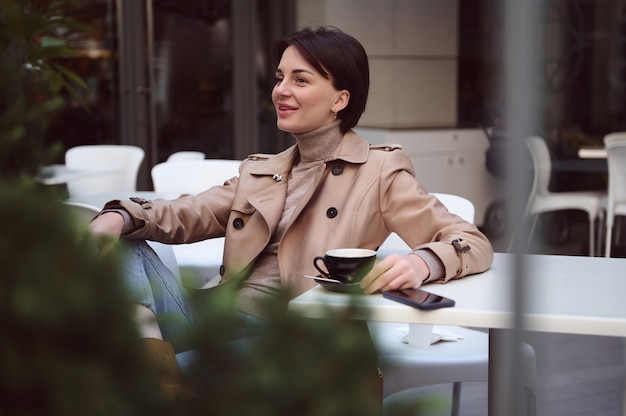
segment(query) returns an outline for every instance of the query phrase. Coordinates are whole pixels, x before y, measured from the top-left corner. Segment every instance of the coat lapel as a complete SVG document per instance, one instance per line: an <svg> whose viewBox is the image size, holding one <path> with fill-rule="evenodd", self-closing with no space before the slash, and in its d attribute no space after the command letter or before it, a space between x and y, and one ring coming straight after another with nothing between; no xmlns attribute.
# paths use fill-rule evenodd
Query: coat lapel
<svg viewBox="0 0 626 416"><path fill-rule="evenodd" d="M255 163L250 170L250 174L255 177L271 177L276 183L248 196L248 202L258 210L268 223L268 227L272 232L277 226L283 213L285 198L286 200L288 174L299 154L296 146L292 146L282 152L270 157L261 163ZM343 138L336 158L352 163L366 163L369 152L369 144L354 132L350 130ZM314 195L323 177L326 163L320 162L313 185L302 197L293 213L290 224L295 221Z"/></svg>
<svg viewBox="0 0 626 416"><path fill-rule="evenodd" d="M258 163L251 164L250 175L255 178L259 179L259 183L265 184L269 181L271 185L264 185L257 191L250 194L247 199L249 203L260 213L267 223L270 233L274 231L278 225L283 212L287 191L287 184L288 174L297 156L297 150L294 145L284 151ZM253 155L250 157L253 159L257 156Z"/></svg>

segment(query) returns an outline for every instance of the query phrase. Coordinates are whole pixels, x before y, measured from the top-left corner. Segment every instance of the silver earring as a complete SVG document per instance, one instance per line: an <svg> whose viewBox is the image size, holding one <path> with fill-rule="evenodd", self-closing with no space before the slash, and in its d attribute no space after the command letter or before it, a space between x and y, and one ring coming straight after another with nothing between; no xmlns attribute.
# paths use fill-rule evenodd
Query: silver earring
<svg viewBox="0 0 626 416"><path fill-rule="evenodd" d="M337 120L337 111L332 112L334 113L333 116L333 120Z"/></svg>

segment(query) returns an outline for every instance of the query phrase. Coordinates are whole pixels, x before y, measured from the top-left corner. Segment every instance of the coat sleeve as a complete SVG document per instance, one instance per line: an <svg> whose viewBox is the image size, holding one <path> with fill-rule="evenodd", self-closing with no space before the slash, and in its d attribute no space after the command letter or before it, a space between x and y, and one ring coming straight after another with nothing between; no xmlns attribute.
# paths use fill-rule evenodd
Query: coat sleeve
<svg viewBox="0 0 626 416"><path fill-rule="evenodd" d="M161 199L149 200L136 199L130 200L117 200L109 201L103 209L121 208L127 211L130 215L134 224L134 231L123 236L127 238L152 240L172 244L190 243L210 238L224 236L226 225L237 186L238 178L233 178L221 186L213 187L197 195L185 194L174 200L165 200Z"/></svg>
<svg viewBox="0 0 626 416"><path fill-rule="evenodd" d="M388 229L398 234L413 250L427 249L439 258L445 269L444 281L465 276L469 274L479 273L489 269L493 260L493 247L485 235L473 224L448 211L446 207L423 187L414 176L413 166L404 152L397 150L390 153L381 170L381 211Z"/></svg>

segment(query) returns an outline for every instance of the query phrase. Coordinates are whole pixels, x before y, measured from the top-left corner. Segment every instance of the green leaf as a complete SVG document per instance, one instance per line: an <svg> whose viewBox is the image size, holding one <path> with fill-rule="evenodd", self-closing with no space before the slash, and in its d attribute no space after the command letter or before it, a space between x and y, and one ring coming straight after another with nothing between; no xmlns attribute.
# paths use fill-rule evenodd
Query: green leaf
<svg viewBox="0 0 626 416"><path fill-rule="evenodd" d="M20 125L16 125L18 126L14 126L11 130L3 132L5 136L5 140L10 141L16 141L17 139L21 139L24 135L25 134L25 130L24 126Z"/></svg>
<svg viewBox="0 0 626 416"><path fill-rule="evenodd" d="M81 77L79 76L74 72L63 66L59 64L52 64L52 65L56 70L62 74L69 80L77 84L83 88L83 89L87 90L87 85Z"/></svg>
<svg viewBox="0 0 626 416"><path fill-rule="evenodd" d="M20 29L23 34L24 38L31 38L42 34L52 29L54 25L47 16L29 14L27 15L22 15L20 19L16 19L20 25Z"/></svg>
<svg viewBox="0 0 626 416"><path fill-rule="evenodd" d="M43 36L41 39L41 47L44 48L49 48L56 47L60 48L66 46L66 42L63 40L55 37L47 36Z"/></svg>
<svg viewBox="0 0 626 416"><path fill-rule="evenodd" d="M41 50L41 57L45 59L64 57L76 56L78 52L66 46L52 46Z"/></svg>
<svg viewBox="0 0 626 416"><path fill-rule="evenodd" d="M55 72L51 72L50 74L49 72L49 85L51 92L56 93L58 93L64 85L64 82L62 77L59 73Z"/></svg>

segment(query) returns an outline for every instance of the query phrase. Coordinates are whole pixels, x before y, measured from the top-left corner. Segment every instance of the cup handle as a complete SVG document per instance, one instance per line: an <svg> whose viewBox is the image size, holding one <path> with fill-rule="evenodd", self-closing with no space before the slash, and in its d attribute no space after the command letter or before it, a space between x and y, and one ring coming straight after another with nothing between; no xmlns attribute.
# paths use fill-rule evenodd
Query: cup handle
<svg viewBox="0 0 626 416"><path fill-rule="evenodd" d="M326 276L329 277L331 273L327 270L329 269L326 263L324 256L316 256L313 262L315 267L321 274ZM326 269L326 271L325 271L318 265L318 261L320 261L321 260L323 262Z"/></svg>

